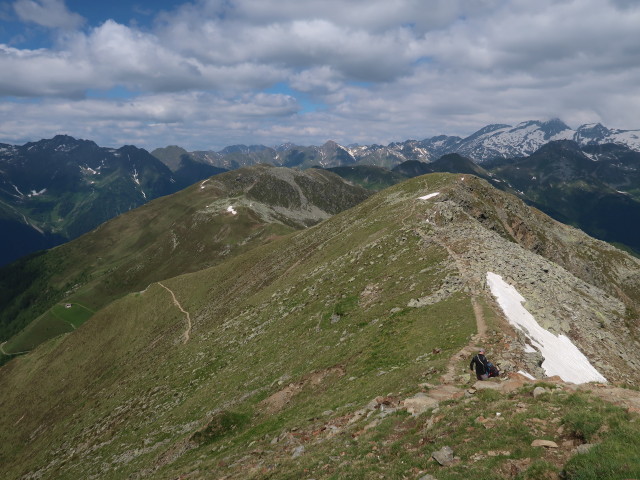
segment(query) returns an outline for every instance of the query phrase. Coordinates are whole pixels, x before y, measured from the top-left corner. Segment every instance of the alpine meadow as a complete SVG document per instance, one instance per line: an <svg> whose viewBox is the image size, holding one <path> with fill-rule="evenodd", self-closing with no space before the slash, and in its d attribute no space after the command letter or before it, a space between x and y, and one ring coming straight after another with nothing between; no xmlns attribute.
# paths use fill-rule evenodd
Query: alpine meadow
<svg viewBox="0 0 640 480"><path fill-rule="evenodd" d="M496 477L544 478L560 473L566 478L628 478L640 472L634 445L640 435L637 350L638 344L639 260L552 219L472 175L434 173L390 187L312 227L254 243L207 268L160 280L107 303L73 333L58 336L2 366L2 457L8 477L80 478L359 478L433 475L437 478ZM577 363L575 357L542 359L540 338L516 325L487 280L494 274L525 298L524 307L552 337L569 337L608 383L568 383L558 376L545 378L545 370ZM468 360L480 344L507 375L496 381L469 383ZM214 176L210 181L190 188L207 198L218 189ZM231 231L246 229L242 215L229 213L225 223ZM448 446L453 457L442 465L431 456ZM234 199L239 212L250 207L244 193ZM554 448L536 446L535 440L552 441ZM150 209L166 200L157 199L142 209Z"/></svg>

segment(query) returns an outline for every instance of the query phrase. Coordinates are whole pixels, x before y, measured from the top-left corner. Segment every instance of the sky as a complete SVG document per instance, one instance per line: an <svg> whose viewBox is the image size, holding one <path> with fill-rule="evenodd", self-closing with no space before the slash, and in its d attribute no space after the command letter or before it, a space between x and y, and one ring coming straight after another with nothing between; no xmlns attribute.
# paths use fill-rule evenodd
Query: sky
<svg viewBox="0 0 640 480"><path fill-rule="evenodd" d="M191 2L144 0L98 2L83 0L0 0L0 143L19 144L64 133L115 148L129 143L149 150L175 144L190 150L217 150L233 144L282 144L319 145L330 139L342 144L367 144L428 138L441 134L466 136L488 124L559 118L572 127L598 121L611 128L640 129L640 2L635 0L279 0L196 0Z"/></svg>

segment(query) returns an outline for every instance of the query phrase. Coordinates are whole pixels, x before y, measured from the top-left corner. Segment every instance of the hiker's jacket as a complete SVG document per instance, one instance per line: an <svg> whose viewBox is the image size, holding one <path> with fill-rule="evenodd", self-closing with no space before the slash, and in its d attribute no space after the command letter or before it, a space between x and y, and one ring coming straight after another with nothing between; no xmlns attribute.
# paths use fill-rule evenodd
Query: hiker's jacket
<svg viewBox="0 0 640 480"><path fill-rule="evenodd" d="M482 354L476 354L472 359L470 365L470 369L474 370L474 363L475 365L475 370L477 375L481 375L488 374L488 361L486 357Z"/></svg>

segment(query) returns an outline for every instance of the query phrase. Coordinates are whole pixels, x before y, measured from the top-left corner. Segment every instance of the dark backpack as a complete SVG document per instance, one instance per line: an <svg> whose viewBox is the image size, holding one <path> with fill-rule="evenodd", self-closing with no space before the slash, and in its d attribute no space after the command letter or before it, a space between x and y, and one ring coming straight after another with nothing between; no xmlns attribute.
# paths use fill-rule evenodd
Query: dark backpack
<svg viewBox="0 0 640 480"><path fill-rule="evenodd" d="M490 362L487 362L487 373L489 378L494 377L498 377L499 375L499 371L497 367Z"/></svg>

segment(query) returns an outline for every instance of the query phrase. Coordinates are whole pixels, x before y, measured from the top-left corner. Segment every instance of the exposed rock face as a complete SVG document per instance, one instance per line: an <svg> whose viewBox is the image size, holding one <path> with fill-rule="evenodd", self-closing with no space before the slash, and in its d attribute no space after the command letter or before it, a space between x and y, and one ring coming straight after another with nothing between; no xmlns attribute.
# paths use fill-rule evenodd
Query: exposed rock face
<svg viewBox="0 0 640 480"><path fill-rule="evenodd" d="M571 339L608 380L637 381L640 370L640 360L637 355L639 329L637 292L640 286L640 261L603 242L595 240L576 229L563 225L528 207L515 198L494 189L481 180L470 177L459 177L460 189L453 194L443 193L431 200L433 206L425 214L425 223L419 230L424 241L445 245L463 274L461 282L474 291L487 292L485 273L493 272L501 276L526 299L525 307L544 328L557 335L563 334ZM521 342L518 364L536 369L540 361L539 354L525 351L526 338L518 333ZM429 303L429 298L412 301L409 306L417 307Z"/></svg>
<svg viewBox="0 0 640 480"><path fill-rule="evenodd" d="M419 415L425 412L430 409L436 408L439 402L435 399L430 397L425 394L417 394L415 397L409 398L404 401L404 406L407 411L413 415Z"/></svg>

